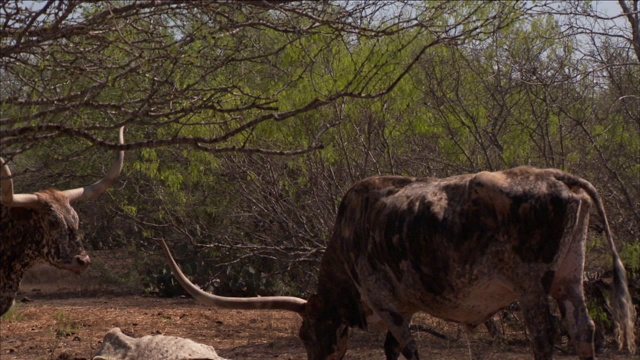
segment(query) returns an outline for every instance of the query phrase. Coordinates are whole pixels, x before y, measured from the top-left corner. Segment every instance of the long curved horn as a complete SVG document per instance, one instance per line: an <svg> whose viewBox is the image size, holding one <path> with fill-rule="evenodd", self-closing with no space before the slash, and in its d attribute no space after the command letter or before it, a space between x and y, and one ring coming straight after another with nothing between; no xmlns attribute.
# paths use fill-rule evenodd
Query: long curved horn
<svg viewBox="0 0 640 360"><path fill-rule="evenodd" d="M164 251L169 261L170 266L176 278L183 288L198 301L204 305L230 309L272 309L292 311L303 315L306 300L297 297L277 296L259 297L237 298L220 296L208 293L202 290L187 279L173 258L169 249L164 240L161 240Z"/></svg>
<svg viewBox="0 0 640 360"><path fill-rule="evenodd" d="M35 194L13 194L13 183L11 177L11 171L3 158L0 158L0 174L2 190L2 202L5 206L14 207L19 207L38 208L40 205L38 198Z"/></svg>
<svg viewBox="0 0 640 360"><path fill-rule="evenodd" d="M124 156L124 151L118 151L116 159L109 171L102 179L93 184L79 188L66 190L62 192L68 197L70 202L87 200L105 191L114 184L117 178L120 174L123 166ZM119 143L120 145L124 144L124 127L119 128Z"/></svg>

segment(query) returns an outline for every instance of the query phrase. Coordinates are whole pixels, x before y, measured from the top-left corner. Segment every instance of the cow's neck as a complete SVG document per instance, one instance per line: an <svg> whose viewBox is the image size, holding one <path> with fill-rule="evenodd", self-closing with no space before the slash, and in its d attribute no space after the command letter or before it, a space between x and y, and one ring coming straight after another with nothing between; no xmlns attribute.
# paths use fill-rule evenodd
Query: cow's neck
<svg viewBox="0 0 640 360"><path fill-rule="evenodd" d="M10 263L4 263L5 258L3 253L2 259L3 261L0 277L0 315L5 313L10 309L14 302L21 282L25 272L28 267L18 266L17 265L14 271ZM13 264L17 264L18 262L14 260Z"/></svg>
<svg viewBox="0 0 640 360"><path fill-rule="evenodd" d="M33 263L39 256L43 240L42 234L38 230L37 222L33 221L35 216L34 211L27 209L10 209L1 205L0 232L0 314L3 314L10 309L16 297L22 279L25 273Z"/></svg>
<svg viewBox="0 0 640 360"><path fill-rule="evenodd" d="M365 311L361 308L360 295L351 278L348 271L345 267L345 262L337 261L338 256L324 257L321 264L318 279L317 293L323 298L325 306L329 306L326 312L336 314L350 326L356 326L362 328L366 328Z"/></svg>

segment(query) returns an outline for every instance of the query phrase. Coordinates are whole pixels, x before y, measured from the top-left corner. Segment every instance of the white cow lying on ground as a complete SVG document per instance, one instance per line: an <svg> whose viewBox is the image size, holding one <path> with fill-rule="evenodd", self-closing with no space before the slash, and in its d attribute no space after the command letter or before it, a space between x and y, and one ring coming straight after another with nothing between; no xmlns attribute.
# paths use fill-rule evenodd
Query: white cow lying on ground
<svg viewBox="0 0 640 360"><path fill-rule="evenodd" d="M104 336L102 345L93 360L147 360L151 359L160 360L226 360L217 355L213 347L195 342L189 339L171 336L157 335L151 335L138 338L133 338L126 335L118 328L113 328Z"/></svg>

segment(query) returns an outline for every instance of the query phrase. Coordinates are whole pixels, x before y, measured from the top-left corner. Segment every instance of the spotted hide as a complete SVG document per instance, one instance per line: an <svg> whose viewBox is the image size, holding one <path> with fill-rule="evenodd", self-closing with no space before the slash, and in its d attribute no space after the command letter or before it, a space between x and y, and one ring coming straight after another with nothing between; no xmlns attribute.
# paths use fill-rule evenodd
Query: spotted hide
<svg viewBox="0 0 640 360"><path fill-rule="evenodd" d="M114 184L123 166L124 152L120 150L108 173L96 183L83 187L61 191L49 189L31 194L14 194L12 177L8 166L0 157L0 177L2 188L0 211L0 315L6 313L14 303L20 284L26 270L38 259L43 259L56 267L78 273L89 267L90 260L83 247L79 233L79 217L70 204L76 201L87 200L105 191ZM120 145L124 143L122 127L119 132Z"/></svg>
<svg viewBox="0 0 640 360"><path fill-rule="evenodd" d="M635 316L627 286L625 271L615 248L600 196L589 182L559 170L520 167L498 172L483 172L440 179L381 176L368 178L354 185L346 194L341 202L332 236L321 263L316 294L305 300L285 297L235 298L222 297L203 292L185 278L165 248L174 272L181 283L197 300L209 305L230 308L275 308L297 311L303 318L300 334L310 360L342 359L347 350L348 328L380 327L387 330L384 351L387 359L397 359L401 354L408 359L418 359L418 350L409 328L411 317L419 311L472 327L481 324L502 308L517 300L524 314L536 359L551 359L553 354L553 326L548 299L553 298L559 306L564 324L580 359L594 359L594 325L587 312L582 284L589 211L592 201L603 224L613 259L614 285L611 302L620 346L635 352L633 323Z"/></svg>

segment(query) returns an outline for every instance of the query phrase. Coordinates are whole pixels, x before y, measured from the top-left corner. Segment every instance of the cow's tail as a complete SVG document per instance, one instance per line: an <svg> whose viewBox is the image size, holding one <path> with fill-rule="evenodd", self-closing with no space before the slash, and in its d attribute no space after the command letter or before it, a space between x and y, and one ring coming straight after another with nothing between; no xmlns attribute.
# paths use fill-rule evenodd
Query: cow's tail
<svg viewBox="0 0 640 360"><path fill-rule="evenodd" d="M615 246L610 228L602 200L595 187L587 181L564 172L557 171L555 178L571 187L576 186L584 190L591 198L603 223L606 238L610 247L613 259L613 284L611 306L614 320L615 334L616 340L620 349L626 346L630 353L634 354L636 350L635 336L634 331L634 322L636 318L635 309L629 292L626 271Z"/></svg>

